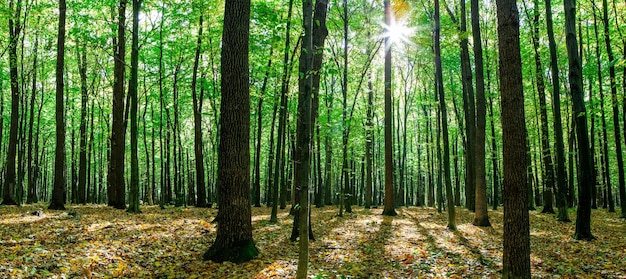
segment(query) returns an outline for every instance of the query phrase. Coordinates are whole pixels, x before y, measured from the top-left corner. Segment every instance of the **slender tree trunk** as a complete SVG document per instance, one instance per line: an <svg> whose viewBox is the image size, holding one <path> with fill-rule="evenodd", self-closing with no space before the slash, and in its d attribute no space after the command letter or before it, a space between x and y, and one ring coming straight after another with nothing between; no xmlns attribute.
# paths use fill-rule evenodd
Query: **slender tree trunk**
<svg viewBox="0 0 626 279"><path fill-rule="evenodd" d="M194 121L194 145L196 184L197 192L196 207L207 207L206 189L205 180L203 145L202 126L202 101L203 97L202 90L199 100L197 94L197 76L200 58L202 44L203 24L203 15L201 14L199 19L198 28L198 36L197 40L191 88L192 92L193 111Z"/></svg>
<svg viewBox="0 0 626 279"><path fill-rule="evenodd" d="M594 6L594 30L596 42L595 48L598 79L598 91L600 100L601 124L602 125L601 134L602 150L601 148L602 174L605 188L607 189L608 197L609 212L615 212L615 205L613 196L612 185L610 177L610 167L608 153L608 136L605 111L605 102L603 80L604 80L602 72L600 50L599 42L600 42L595 5ZM592 188L597 183L592 182ZM593 200L593 190L591 197ZM594 177L592 174L592 181Z"/></svg>
<svg viewBox="0 0 626 279"><path fill-rule="evenodd" d="M108 175L108 205L118 209L126 209L125 198L124 164L125 142L124 92L125 64L125 15L127 0L120 0L118 10L118 19L117 40L114 58L114 78L112 114L111 142L110 157Z"/></svg>
<svg viewBox="0 0 626 279"><path fill-rule="evenodd" d="M348 1L344 0L343 3L343 13L341 17L343 21L343 64L342 81L341 85L342 93L342 129L343 127L342 136L342 163L341 178L342 178L339 200L339 211L338 216L343 216L343 211L346 201L346 192L349 187L349 180L348 178L349 174L347 152L349 129L347 121L347 115L348 109L347 105L348 77L348 47L349 42L348 38L349 26L348 7L347 9Z"/></svg>
<svg viewBox="0 0 626 279"><path fill-rule="evenodd" d="M273 185L272 209L270 219L270 223L276 223L279 199L279 192L285 187L279 187L281 180L280 178L283 173L285 156L284 157L285 143L285 135L287 108L287 95L289 79L290 78L289 71L291 68L289 61L290 40L291 22L293 4L293 0L289 0L289 5L286 29L285 50L284 48L283 70L282 81L279 110L279 119L276 152ZM285 208L281 202L281 209Z"/></svg>
<svg viewBox="0 0 626 279"><path fill-rule="evenodd" d="M371 72L368 73L367 106L366 113L365 142L365 162L366 166L365 175L365 203L364 207L368 210L371 206L372 200L372 187L373 169L372 146L374 138L372 129L373 130L374 128L372 120L373 120L373 106L374 108L373 99L374 95L371 78Z"/></svg>
<svg viewBox="0 0 626 279"><path fill-rule="evenodd" d="M535 61L535 77L537 85L537 91L539 96L541 141L542 151L542 161L545 173L543 177L543 208L542 213L555 213L553 207L554 171L552 160L551 148L549 141L549 133L547 119L547 109L545 93L545 86L543 78L544 70L541 64L541 60L539 52L539 18L540 12L538 6L539 2L536 0L534 2L533 25L533 35L532 37ZM554 39L554 35L550 33L552 30L552 17L551 0L546 0L546 21L548 26L549 40L549 46L551 47ZM553 80L553 90L558 90L558 80Z"/></svg>
<svg viewBox="0 0 626 279"><path fill-rule="evenodd" d="M32 81L30 104L30 116L28 128L28 160L28 168L27 166L28 178L27 203L35 203L38 201L36 189L37 187L36 165L34 163L34 157L39 156L35 152L33 158L33 134L34 126L35 106L37 91L36 89L37 81L38 46L39 33L37 32L35 36L35 40L33 50L33 58ZM0 141L3 140L1 130L0 132ZM39 22L39 16L36 21Z"/></svg>
<svg viewBox="0 0 626 279"><path fill-rule="evenodd" d="M272 61L273 47L270 50L269 58L265 75L262 86L258 103L257 112L257 122L256 145L254 158L255 164L254 171L255 177L253 185L254 192L253 193L254 203L255 207L261 207L261 195L260 162L260 158L262 135L262 109L264 97L265 92L267 87L267 83L269 78Z"/></svg>
<svg viewBox="0 0 626 279"><path fill-rule="evenodd" d="M566 41L569 66L569 82L573 103L573 110L575 122L577 144L578 150L578 157L580 165L579 186L578 207L577 211L575 239L590 240L594 238L591 232L590 220L591 214L591 195L592 171L587 124L587 116L583 98L582 77L582 67L578 51L576 32L576 0L564 0Z"/></svg>
<svg viewBox="0 0 626 279"><path fill-rule="evenodd" d="M604 32L605 46L607 51L608 61L610 61L609 73L611 92L613 118L614 134L616 147L616 153L618 168L619 190L621 210L621 218L626 218L626 189L624 173L624 166L620 134L619 117L618 107L617 90L615 66L613 53L612 49L609 29L608 6L607 0L603 0L603 12Z"/></svg>
<svg viewBox="0 0 626 279"><path fill-rule="evenodd" d="M331 137L331 133L327 132L325 138L325 186L324 184L325 192L325 202L330 205L332 204L332 178L333 180L332 171L332 161L333 149ZM335 84L334 79L330 86L327 85L327 96L326 100L327 114L327 123L331 123L331 115L333 107L333 100L334 84Z"/></svg>
<svg viewBox="0 0 626 279"><path fill-rule="evenodd" d="M443 82L440 40L440 7L439 0L434 0L435 10L434 16L435 22L434 34L435 44L435 66L436 88L437 88L440 114L440 120L442 131L443 157L443 161L438 164L442 165L445 184L447 209L448 213L448 221L447 228L451 230L456 230L455 210L451 179L450 164L450 157L448 127L448 123L446 106Z"/></svg>
<svg viewBox="0 0 626 279"><path fill-rule="evenodd" d="M138 121L137 117L138 103L138 67L139 47L138 43L139 23L139 16L142 0L132 0L133 18L132 46L131 55L131 77L129 83L129 88L128 93L130 96L131 105L130 109L131 157L131 175L129 189L129 206L127 211L133 213L141 213L139 206L140 195L139 186L138 150Z"/></svg>
<svg viewBox="0 0 626 279"><path fill-rule="evenodd" d="M488 216L487 207L486 182L485 157L486 109L486 104L484 78L484 70L482 53L482 41L481 36L479 6L478 0L471 0L471 12L474 56L475 64L476 86L476 98L475 149L475 158L474 162L475 166L475 216L473 224L477 226L491 226ZM448 124L444 122L444 130Z"/></svg>
<svg viewBox="0 0 626 279"><path fill-rule="evenodd" d="M557 201L557 206L559 209L558 219L562 221L567 221L569 218L565 209L566 205L562 205L563 195L568 189L567 185L563 133L561 112L560 103L560 83L559 70L556 49L556 43L554 37L551 6L551 0L546 0L546 16L547 30L549 41L549 47L551 64L552 84L553 89L552 92L553 116L555 139L556 159L556 163L555 167L556 173Z"/></svg>
<svg viewBox="0 0 626 279"><path fill-rule="evenodd" d="M81 84L81 108L80 131L79 164L77 194L77 202L84 205L87 201L87 186L86 188L87 180L87 127L88 95L87 72L87 58L85 45L81 48L77 48L77 58Z"/></svg>
<svg viewBox="0 0 626 279"><path fill-rule="evenodd" d="M384 121L385 170L385 194L383 215L392 216L397 216L394 205L393 162L392 124L393 122L392 115L391 65L391 50L392 42L388 35L385 39L385 51L384 74L384 110L385 114ZM385 24L389 27L391 24L393 14L391 10L391 5L389 0L384 0L385 18Z"/></svg>
<svg viewBox="0 0 626 279"><path fill-rule="evenodd" d="M18 75L17 50L17 44L22 28L20 21L21 6L22 0L16 0L16 2L9 0L9 10L12 15L9 19L9 29L10 33L8 50L9 54L11 93L11 116L9 138L5 168L2 205L17 205L19 201L14 198L14 193L16 185L16 159L18 135L18 125L20 98Z"/></svg>
<svg viewBox="0 0 626 279"><path fill-rule="evenodd" d="M498 36L499 62L501 71L500 76L500 89L502 113L503 145L504 191L503 199L504 203L504 227L503 278L531 278L530 267L530 240L529 227L527 169L525 160L527 143L526 137L523 86L522 81L519 26L519 14L514 0L497 0Z"/></svg>
<svg viewBox="0 0 626 279"><path fill-rule="evenodd" d="M325 40L328 34L326 23L328 5L328 1L320 0L316 0L315 2L313 18L313 45L312 84L313 95L312 112L312 129L317 131L317 136L315 152L317 155L316 165L317 173L316 177L317 179L317 189L315 199L316 207L320 207L324 206L324 191L321 167L321 139L319 131L320 129L320 125L318 120L319 112L319 103L320 81L321 76L320 73L323 61L323 55Z"/></svg>
<svg viewBox="0 0 626 279"><path fill-rule="evenodd" d="M64 67L65 33L66 5L65 0L59 0L59 19L58 26L57 49L56 72L56 142L55 162L54 183L51 202L48 208L56 210L65 210L66 183L65 154L65 120L64 95Z"/></svg>
<svg viewBox="0 0 626 279"><path fill-rule="evenodd" d="M309 238L310 220L309 190L310 182L310 164L312 123L311 114L311 105L313 86L311 73L313 61L313 7L312 0L305 0L303 3L303 20L304 34L301 53L300 51L300 69L298 109L298 115L296 123L297 131L297 139L295 159L295 181L296 189L300 194L300 199L293 202L299 202L298 222L293 223L299 225L299 255L296 278L301 279L307 278L309 255Z"/></svg>

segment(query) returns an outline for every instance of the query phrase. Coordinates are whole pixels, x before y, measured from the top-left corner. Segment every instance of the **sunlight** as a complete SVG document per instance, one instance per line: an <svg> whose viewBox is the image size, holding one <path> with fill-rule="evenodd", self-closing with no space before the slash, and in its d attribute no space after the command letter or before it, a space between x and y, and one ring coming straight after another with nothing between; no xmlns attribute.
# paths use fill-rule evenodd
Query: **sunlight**
<svg viewBox="0 0 626 279"><path fill-rule="evenodd" d="M409 38L414 34L416 27L408 27L404 21L396 22L392 20L392 24L388 25L382 22L381 25L384 29L383 38L389 38L390 42L389 47L393 44L400 46L404 44L413 45L413 43ZM388 51L388 49L385 50Z"/></svg>

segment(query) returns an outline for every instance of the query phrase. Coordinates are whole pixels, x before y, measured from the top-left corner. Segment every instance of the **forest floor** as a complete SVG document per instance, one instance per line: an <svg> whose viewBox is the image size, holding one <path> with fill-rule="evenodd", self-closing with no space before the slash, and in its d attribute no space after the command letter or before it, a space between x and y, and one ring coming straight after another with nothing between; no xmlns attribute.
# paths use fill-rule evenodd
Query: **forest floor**
<svg viewBox="0 0 626 279"><path fill-rule="evenodd" d="M296 276L298 244L289 241L292 223L287 209L279 211L279 224L269 224L270 207L252 208L253 233L260 255L252 261L242 264L223 263L219 264L202 260L202 255L215 239L217 225L210 223L217 214L217 209L183 208L167 208L163 210L156 206L142 206L143 214L131 214L101 205L69 206L67 211L47 211L44 204L19 207L0 207L0 278L290 278ZM458 231L453 232L446 229L446 213L437 213L436 209L415 207L398 209L396 217L381 216L381 209L366 210L356 206L353 213L344 213L344 217L337 217L338 210L335 206L313 208L312 219L316 241L310 244L309 278L501 278L503 219L503 210L489 211L492 227L481 228L471 225L473 214L465 209L457 208ZM616 214L599 209L592 212L592 231L597 239L590 242L572 240L575 224L557 222L554 215L531 212L531 262L533 278L626 278L626 221ZM570 211L570 217L575 219L575 211Z"/></svg>

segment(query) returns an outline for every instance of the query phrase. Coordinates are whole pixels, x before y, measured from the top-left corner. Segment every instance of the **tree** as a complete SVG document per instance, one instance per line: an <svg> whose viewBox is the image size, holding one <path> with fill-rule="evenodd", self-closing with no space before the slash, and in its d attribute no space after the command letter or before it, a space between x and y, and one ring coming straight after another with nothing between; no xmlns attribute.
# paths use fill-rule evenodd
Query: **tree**
<svg viewBox="0 0 626 279"><path fill-rule="evenodd" d="M330 189L324 189L323 185L323 181L321 173L321 155L320 157L321 149L320 147L321 141L319 130L319 121L317 121L319 113L319 103L320 81L321 76L320 72L322 68L325 41L328 34L326 23L328 5L328 1L319 0L315 2L313 21L313 45L314 51L313 55L312 76L313 87L312 120L312 129L317 131L317 146L316 151L318 154L317 166L318 174L318 183L315 201L317 207L320 207L324 205L324 194Z"/></svg>
<svg viewBox="0 0 626 279"><path fill-rule="evenodd" d="M578 49L576 34L576 0L564 0L566 41L569 67L569 85L572 98L573 112L573 117L575 122L576 136L578 151L579 172L578 183L578 206L577 211L575 239L584 240L592 240L594 238L591 232L590 220L591 216L591 198L592 168L591 164L592 160L590 152L589 144L586 109L584 104L582 82L582 67Z"/></svg>
<svg viewBox="0 0 626 279"><path fill-rule="evenodd" d="M486 177L485 162L485 144L486 122L486 104L484 78L484 73L482 44L480 22L479 5L478 0L471 0L471 10L472 28L475 63L476 91L476 104L475 111L476 115L475 130L475 148L474 152L475 158L474 165L475 163L475 216L473 224L477 226L490 226L487 210Z"/></svg>
<svg viewBox="0 0 626 279"><path fill-rule="evenodd" d="M540 110L541 128L542 161L545 172L545 176L543 180L544 187L543 196L543 208L542 213L554 213L553 202L554 172L552 161L552 157L549 140L547 116L547 109L545 95L545 86L543 82L543 69L541 68L541 62L538 50L535 50L535 56L537 87L539 98ZM549 40L550 51L552 52L555 47L552 18L551 0L545 0L546 10L546 21ZM533 41L534 48L538 49L538 32L539 14L538 1L535 1L534 14L534 23L536 26L534 30ZM558 68L553 74L553 92L559 92L558 75ZM550 59L554 59L552 69L558 66L556 58L556 57Z"/></svg>
<svg viewBox="0 0 626 279"><path fill-rule="evenodd" d="M138 157L138 122L137 118L138 100L137 92L138 82L138 66L139 48L138 44L139 22L139 16L142 0L133 0L132 4L133 12L133 23L131 61L131 78L129 82L130 108L130 118L131 126L130 130L131 136L131 175L129 189L129 206L127 211L133 213L141 213L139 206L139 180Z"/></svg>
<svg viewBox="0 0 626 279"><path fill-rule="evenodd" d="M110 153L108 171L108 205L118 209L126 209L125 198L124 164L125 158L125 128L126 126L124 114L124 90L125 68L125 53L126 49L125 42L125 16L127 1L122 0L119 2L118 13L117 40L114 43L115 50L114 57L114 78L113 91L112 114L112 123L110 139Z"/></svg>
<svg viewBox="0 0 626 279"><path fill-rule="evenodd" d="M18 120L20 100L18 73L17 45L22 28L21 22L19 18L21 11L22 0L15 0L18 2L9 1L9 10L11 14L9 18L9 45L8 47L9 57L11 97L11 116L9 138L5 168L2 205L17 205L20 201L15 200L14 195L16 184L16 157L18 134Z"/></svg>
<svg viewBox="0 0 626 279"><path fill-rule="evenodd" d="M385 178L384 187L385 191L383 215L392 216L396 216L397 214L394 207L394 197L393 182L394 178L393 161L392 124L392 105L391 70L391 38L388 36L385 37L385 50L384 73L384 138ZM388 29L392 23L392 13L389 0L384 0L385 23Z"/></svg>
<svg viewBox="0 0 626 279"><path fill-rule="evenodd" d="M498 42L500 74L501 115L503 139L504 211L504 231L503 271L502 278L530 278L530 246L527 177L526 168L526 138L525 119L520 49L519 16L515 0L497 0Z"/></svg>
<svg viewBox="0 0 626 279"><path fill-rule="evenodd" d="M614 55L612 49L609 29L608 6L607 0L603 0L603 11L604 33L605 45L607 53L608 59L611 63L609 69L609 73L611 93L614 133L616 149L616 154L618 166L619 192L621 208L621 218L626 218L626 185L624 171L624 166L621 142L621 135L619 123L619 118L617 92L616 76L614 59Z"/></svg>
<svg viewBox="0 0 626 279"><path fill-rule="evenodd" d="M81 84L81 112L79 138L80 136L79 167L77 194L77 202L84 205L87 201L87 123L88 90L87 77L87 61L86 48L84 45L80 50L77 46L77 58Z"/></svg>
<svg viewBox="0 0 626 279"><path fill-rule="evenodd" d="M205 176L202 132L202 111L203 89L198 99L197 92L197 76L200 60L200 56L202 44L203 22L203 14L201 14L199 18L198 29L198 35L195 56L195 60L193 68L192 84L191 84L193 108L194 126L194 145L195 165L196 183L197 193L196 206L201 207L207 207L206 188L204 174Z"/></svg>
<svg viewBox="0 0 626 279"><path fill-rule="evenodd" d="M64 87L65 33L66 11L66 4L65 0L59 0L59 18L58 25L57 48L56 73L56 143L55 160L54 183L51 202L48 208L56 210L65 210L66 182L65 155L65 119L64 96Z"/></svg>
<svg viewBox="0 0 626 279"><path fill-rule="evenodd" d="M279 102L279 112L278 135L276 150L274 175L272 188L272 209L270 217L270 223L277 223L277 216L279 197L279 187L281 180L281 175L283 174L285 157L284 155L285 145L285 130L287 114L287 93L289 85L291 64L289 61L289 53L290 39L291 21L293 5L293 0L289 0L289 4L286 28L286 34L284 54L283 65L283 71L281 83L281 92ZM281 204L281 209L285 208Z"/></svg>
<svg viewBox="0 0 626 279"><path fill-rule="evenodd" d="M222 70L221 81L220 138L218 150L218 179L219 203L217 236L214 243L204 254L204 259L219 262L228 261L239 263L248 261L259 254L252 236L250 197L250 159L249 136L250 121L249 114L250 110L248 48L249 44L250 0L227 0L225 4L221 59Z"/></svg>
<svg viewBox="0 0 626 279"><path fill-rule="evenodd" d="M301 279L307 278L309 254L309 240L310 218L309 211L310 207L309 202L310 168L311 136L312 132L311 113L312 87L313 85L311 72L313 59L313 9L312 0L305 0L303 3L303 24L304 32L300 55L300 70L298 108L296 128L297 130L297 136L295 160L295 181L296 189L299 193L299 207L294 224L299 224L299 254L296 278Z"/></svg>
<svg viewBox="0 0 626 279"><path fill-rule="evenodd" d="M559 70L556 49L556 44L553 30L551 6L551 0L546 0L546 17L547 31L549 39L549 46L552 81L552 93L553 115L556 156L556 163L555 167L556 173L557 201L558 212L557 219L564 221L568 221L569 217L567 213L567 204L563 204L563 196L567 191L568 187L567 185L565 161L564 142L562 123L560 101L560 83Z"/></svg>
<svg viewBox="0 0 626 279"><path fill-rule="evenodd" d="M435 48L435 76L436 90L438 94L439 108L439 112L441 116L439 120L441 124L443 137L443 162L441 162L443 168L445 183L448 218L447 228L451 230L456 230L455 212L455 208L451 182L450 165L449 137L448 132L448 122L443 82L441 57L440 34L441 29L440 24L440 7L439 0L434 0L435 10L434 16L435 22L434 34ZM441 205L441 199L439 203Z"/></svg>

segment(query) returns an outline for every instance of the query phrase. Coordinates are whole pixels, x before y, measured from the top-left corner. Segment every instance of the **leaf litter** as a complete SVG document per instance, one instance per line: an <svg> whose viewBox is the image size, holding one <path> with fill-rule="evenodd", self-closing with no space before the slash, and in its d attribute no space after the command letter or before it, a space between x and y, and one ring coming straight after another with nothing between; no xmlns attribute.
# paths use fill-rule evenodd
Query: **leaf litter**
<svg viewBox="0 0 626 279"><path fill-rule="evenodd" d="M252 261L243 264L217 263L202 260L202 255L215 239L217 225L210 223L218 213L216 209L146 206L142 207L143 214L131 214L101 205L70 206L68 212L44 210L45 203L20 207L0 207L0 278L294 278L297 267L298 244L288 241L293 221L288 208L279 212L277 224L269 224L270 208L252 208L253 236L261 254ZM446 230L447 213L437 213L435 209L415 207L397 209L399 215L395 217L381 216L382 209L366 209L354 206L354 212L337 218L337 207L328 206L323 208L312 208L313 231L317 241L310 243L309 278L500 278L502 269L502 210L489 211L492 227L477 227L472 225L473 214L465 209L457 208L457 231ZM533 278L626 278L626 221L615 214L600 210L593 210L592 231L597 239L591 242L577 241L572 238L576 224L557 222L554 215L531 212L531 265Z"/></svg>

